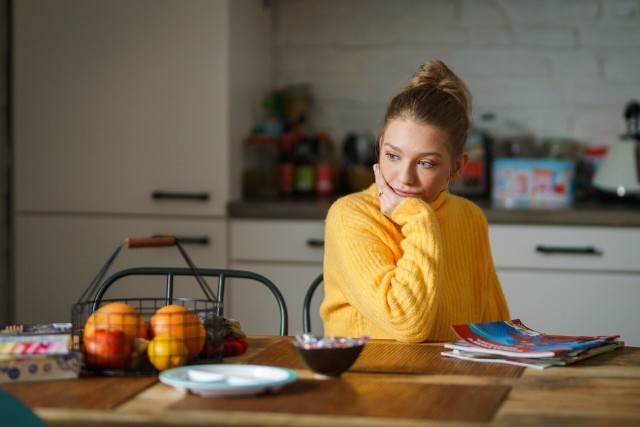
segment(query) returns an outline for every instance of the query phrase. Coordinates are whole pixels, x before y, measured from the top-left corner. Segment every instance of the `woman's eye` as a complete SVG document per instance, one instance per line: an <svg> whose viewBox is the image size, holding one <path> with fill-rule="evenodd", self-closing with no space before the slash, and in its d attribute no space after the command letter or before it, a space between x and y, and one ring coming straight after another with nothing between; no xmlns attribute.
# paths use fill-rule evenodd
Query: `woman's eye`
<svg viewBox="0 0 640 427"><path fill-rule="evenodd" d="M386 153L387 158L390 160L396 160L400 158L395 154L393 153Z"/></svg>
<svg viewBox="0 0 640 427"><path fill-rule="evenodd" d="M424 160L421 160L417 163L422 167L429 168L434 166L434 164L428 161Z"/></svg>

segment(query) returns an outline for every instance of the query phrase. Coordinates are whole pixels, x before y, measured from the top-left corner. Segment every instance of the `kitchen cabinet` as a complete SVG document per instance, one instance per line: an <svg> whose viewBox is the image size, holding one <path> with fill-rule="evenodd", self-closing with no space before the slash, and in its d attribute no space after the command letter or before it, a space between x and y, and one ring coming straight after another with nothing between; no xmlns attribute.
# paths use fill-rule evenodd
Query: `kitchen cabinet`
<svg viewBox="0 0 640 427"><path fill-rule="evenodd" d="M267 277L276 284L285 298L289 315L289 334L294 335L302 331L302 304L309 285L322 271L324 228L324 220L248 220L235 219L230 221L230 264L232 268L254 271ZM230 286L227 292L228 296L225 311L230 317L239 320L244 330L250 333L261 334L273 334L277 329L279 319L275 300L267 290ZM313 333L323 334L322 322L319 315L319 306L323 298L323 290L321 285L314 295L311 308L311 322Z"/></svg>
<svg viewBox="0 0 640 427"><path fill-rule="evenodd" d="M16 287L16 315L21 323L34 323L56 321L71 321L71 307L83 293L121 241L128 236L147 236L161 234L202 239L204 243L184 244L184 248L197 266L222 265L226 260L226 221L195 218L176 220L169 218L130 218L106 216L79 217L71 215L19 215L16 225L16 233L20 236L16 244L16 251L19 255L15 263L21 286ZM107 274L131 267L152 266L171 266L188 267L176 247L122 249ZM164 296L165 287L164 277L128 279L113 286L105 298L109 299L128 298L160 298ZM203 298L203 294L195 280L190 277L183 280L176 278L175 296Z"/></svg>
<svg viewBox="0 0 640 427"><path fill-rule="evenodd" d="M640 346L640 312L637 307L640 296L640 266L637 261L640 250L640 228L617 227L537 226L493 224L489 228L494 262L513 318L520 318L527 326L540 331L574 335L620 334L628 345Z"/></svg>
<svg viewBox="0 0 640 427"><path fill-rule="evenodd" d="M272 86L271 63L271 12L268 4L258 0L237 1L125 0L26 0L14 3L13 38L14 216L15 231L14 286L16 322L46 322L67 320L69 307L118 243L125 237L159 233L182 234L186 237L209 236L210 245L193 249L196 265L204 267L226 267L226 204L239 193L242 138L252 124L254 111L265 91ZM137 261L152 265L183 264L177 253L170 260L153 250ZM44 296L45 289L54 297Z"/></svg>

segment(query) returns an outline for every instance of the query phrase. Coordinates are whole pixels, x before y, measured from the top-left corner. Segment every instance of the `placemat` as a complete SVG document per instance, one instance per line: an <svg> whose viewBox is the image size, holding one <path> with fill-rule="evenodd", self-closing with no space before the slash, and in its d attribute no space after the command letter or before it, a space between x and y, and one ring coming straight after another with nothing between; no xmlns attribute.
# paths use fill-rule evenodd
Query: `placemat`
<svg viewBox="0 0 640 427"><path fill-rule="evenodd" d="M444 350L443 346L398 343L368 342L365 346L360 356L351 368L349 372L449 375L495 376L509 378L519 377L526 368L507 365L488 363L477 363L447 358L439 354ZM280 340L246 362L250 364L261 364L292 369L304 369L305 367L291 347L291 342L287 340Z"/></svg>
<svg viewBox="0 0 640 427"><path fill-rule="evenodd" d="M357 416L433 420L489 421L507 395L510 387L499 385L479 386L475 385L431 384L367 380L351 377L347 379L300 380L286 386L275 394L265 394L252 397L226 398L204 398L189 394L179 401L170 406L171 410L204 410L237 411L336 416Z"/></svg>
<svg viewBox="0 0 640 427"><path fill-rule="evenodd" d="M85 409L111 409L126 401L131 397L141 392L158 381L158 376L141 376L139 377L83 377L76 379L31 382L11 383L2 384L2 389L12 394L30 407L80 408Z"/></svg>

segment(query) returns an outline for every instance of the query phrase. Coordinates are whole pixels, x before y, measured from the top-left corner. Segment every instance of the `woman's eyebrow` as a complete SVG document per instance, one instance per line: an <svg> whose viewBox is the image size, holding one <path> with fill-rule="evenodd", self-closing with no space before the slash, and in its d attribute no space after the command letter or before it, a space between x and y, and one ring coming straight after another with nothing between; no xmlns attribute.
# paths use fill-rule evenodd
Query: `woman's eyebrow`
<svg viewBox="0 0 640 427"><path fill-rule="evenodd" d="M441 153L437 152L423 152L417 154L417 157L430 156L436 156L442 158L443 156ZM383 147L387 146L391 149L398 152L403 153L403 152L400 148L393 145L389 143L385 142L384 144L383 142Z"/></svg>

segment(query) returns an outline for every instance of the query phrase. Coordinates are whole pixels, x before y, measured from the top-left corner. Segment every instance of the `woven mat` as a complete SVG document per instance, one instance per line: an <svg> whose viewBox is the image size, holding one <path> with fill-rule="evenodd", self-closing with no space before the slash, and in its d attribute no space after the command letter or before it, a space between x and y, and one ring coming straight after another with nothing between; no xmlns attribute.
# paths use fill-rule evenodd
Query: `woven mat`
<svg viewBox="0 0 640 427"><path fill-rule="evenodd" d="M474 363L450 359L440 356L443 346L435 346L397 343L369 342L348 374L336 379L301 379L286 386L277 392L250 397L208 399L189 394L171 406L172 410L210 410L333 416L357 416L429 420L452 420L481 422L490 421L511 388L505 385L460 384L458 380L451 383L408 381L391 376L377 377L377 373L460 375L516 377L522 373L523 368L500 365ZM275 366L293 369L304 369L304 366L293 351L289 340L280 340L250 359L246 363ZM354 375L357 371L364 375Z"/></svg>
<svg viewBox="0 0 640 427"><path fill-rule="evenodd" d="M445 349L441 346L413 344L374 342L369 342L365 346L360 356L351 368L349 372L386 373L444 375L458 375L491 376L510 378L520 377L525 368L499 364L470 362L447 358L439 354ZM304 366L291 347L291 343L287 340L280 340L246 362L250 364L260 364L295 369L304 369Z"/></svg>
<svg viewBox="0 0 640 427"><path fill-rule="evenodd" d="M352 416L381 417L399 419L482 421L490 421L509 391L509 386L482 386L446 384L430 384L366 380L351 376L349 379L299 380L286 386L275 394L267 394L251 397L229 398L203 398L190 394L171 406L171 410L204 410L237 411L271 413L285 413L301 415Z"/></svg>
<svg viewBox="0 0 640 427"><path fill-rule="evenodd" d="M30 407L38 407L42 408L51 407L60 408L93 409L107 410L114 408L157 382L158 378L154 375L142 377L90 377L75 379L1 384L2 389L12 394Z"/></svg>

